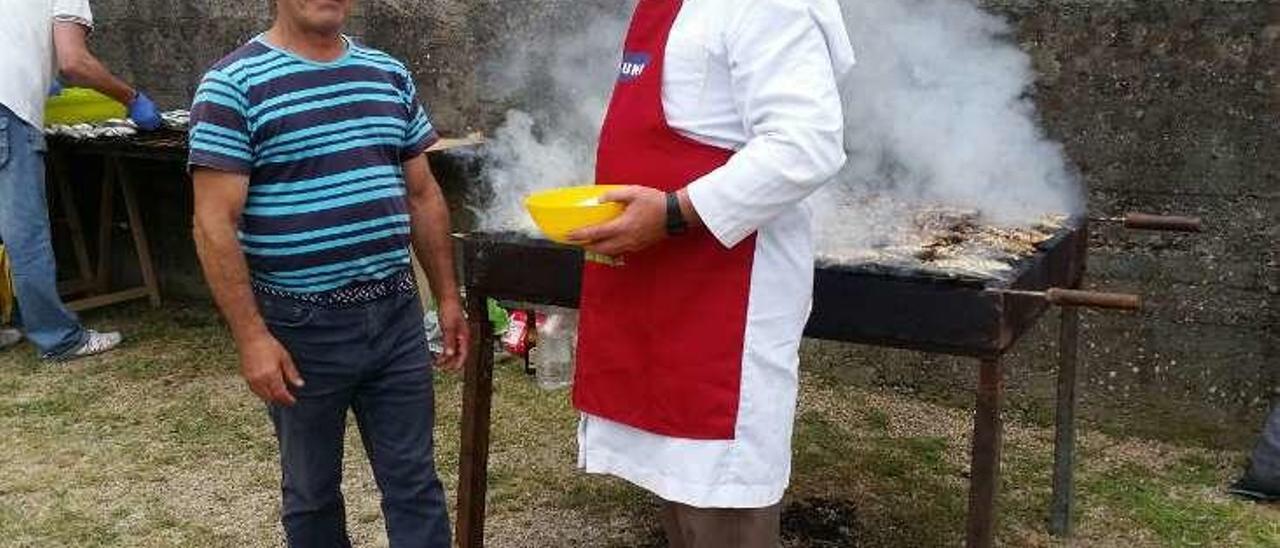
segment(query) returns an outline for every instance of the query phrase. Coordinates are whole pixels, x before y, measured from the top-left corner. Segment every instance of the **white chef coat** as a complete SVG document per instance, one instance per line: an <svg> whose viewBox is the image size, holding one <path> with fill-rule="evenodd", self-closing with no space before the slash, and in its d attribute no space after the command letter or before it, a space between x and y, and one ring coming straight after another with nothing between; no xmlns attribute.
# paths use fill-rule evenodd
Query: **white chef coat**
<svg viewBox="0 0 1280 548"><path fill-rule="evenodd" d="M21 119L35 127L43 127L45 103L54 73L54 50L52 30L54 20L73 21L92 29L92 15L89 0L5 0L0 18L0 103L16 114Z"/></svg>
<svg viewBox="0 0 1280 548"><path fill-rule="evenodd" d="M811 303L814 255L809 213L802 201L825 183L844 165L843 120L838 83L854 65L853 51L836 0L685 0L668 42L662 92L668 123L674 130L703 143L738 151L727 164L689 185L690 200L711 232L728 248L757 233L748 307L735 440L689 440L658 435L584 413L579 424L579 465L586 472L618 476L671 501L704 508L759 508L779 503L789 481L791 440L798 384L798 348Z"/></svg>

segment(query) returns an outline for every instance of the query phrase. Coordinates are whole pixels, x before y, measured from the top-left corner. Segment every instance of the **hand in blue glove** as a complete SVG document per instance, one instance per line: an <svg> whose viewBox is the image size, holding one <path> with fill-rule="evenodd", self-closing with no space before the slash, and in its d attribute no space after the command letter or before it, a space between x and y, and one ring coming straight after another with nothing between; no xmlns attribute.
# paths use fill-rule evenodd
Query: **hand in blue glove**
<svg viewBox="0 0 1280 548"><path fill-rule="evenodd" d="M137 125L140 129L148 131L157 129L162 125L162 121L157 111L155 104L143 93L139 90L133 100L128 106L128 112L129 116Z"/></svg>
<svg viewBox="0 0 1280 548"><path fill-rule="evenodd" d="M61 94L64 88L61 82L57 78L53 78L52 82L48 91L48 96L53 97Z"/></svg>

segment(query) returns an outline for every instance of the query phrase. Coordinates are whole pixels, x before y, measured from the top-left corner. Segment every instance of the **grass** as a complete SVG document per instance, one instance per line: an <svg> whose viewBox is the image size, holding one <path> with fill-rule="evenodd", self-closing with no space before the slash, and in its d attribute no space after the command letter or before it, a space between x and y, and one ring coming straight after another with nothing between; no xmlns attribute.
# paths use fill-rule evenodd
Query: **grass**
<svg viewBox="0 0 1280 548"><path fill-rule="evenodd" d="M1232 503L1213 496L1205 497L1204 486L1214 481L1218 475L1215 463L1201 456L1184 456L1159 471L1133 463L1127 463L1106 471L1088 482L1086 492L1103 504L1120 508L1127 519L1146 524L1161 544L1171 546L1214 546L1231 545L1280 546L1280 528L1275 521L1258 521L1257 509Z"/></svg>
<svg viewBox="0 0 1280 548"><path fill-rule="evenodd" d="M26 346L0 353L0 542L6 546L279 546L277 453L265 412L237 378L234 349L213 313L200 304L151 309L138 306L87 315L90 325L124 328L129 340L119 352L66 365L43 365ZM864 382L826 375L819 367L804 376L794 444L794 469L783 533L788 547L957 545L962 538L967 501L969 411L869 389ZM496 372L488 539L491 546L663 546L653 499L622 481L581 475L574 469L576 416L565 392L540 391L510 362ZM1086 431L1080 434L1076 546L1280 546L1280 510L1227 499L1220 490L1238 472L1243 454ZM1007 413L999 537L1008 546L1053 546L1044 526L1050 491L1052 433L1041 416ZM360 546L385 546L376 490L355 431L351 427L344 483L352 536ZM438 376L438 467L452 499L456 482L461 386L456 376Z"/></svg>

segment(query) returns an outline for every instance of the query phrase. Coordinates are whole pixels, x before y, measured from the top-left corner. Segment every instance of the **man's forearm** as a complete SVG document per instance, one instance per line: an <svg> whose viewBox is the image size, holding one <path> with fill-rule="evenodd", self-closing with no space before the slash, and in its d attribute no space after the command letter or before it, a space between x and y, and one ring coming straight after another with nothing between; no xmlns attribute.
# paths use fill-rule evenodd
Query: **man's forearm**
<svg viewBox="0 0 1280 548"><path fill-rule="evenodd" d="M78 86L87 87L97 90L123 104L128 105L134 98L136 94L135 90L122 80L114 75L95 57L89 54L80 54L73 60L60 64L60 73L67 82Z"/></svg>
<svg viewBox="0 0 1280 548"><path fill-rule="evenodd" d="M55 20L54 25L54 42L58 69L62 78L70 83L95 89L126 105L131 104L137 92L122 80L111 73L89 50L87 44L88 28L83 24L75 21Z"/></svg>
<svg viewBox="0 0 1280 548"><path fill-rule="evenodd" d="M689 226L695 228L704 228L704 222L694 206L689 196L687 189L680 189L677 193L681 215Z"/></svg>
<svg viewBox="0 0 1280 548"><path fill-rule="evenodd" d="M217 305L227 321L238 344L267 333L267 328L259 312L251 289L247 263L236 236L234 227L214 222L203 221L197 216L194 232L198 256L204 273Z"/></svg>
<svg viewBox="0 0 1280 548"><path fill-rule="evenodd" d="M459 297L458 285L454 268L454 257L449 233L450 229L450 216L442 194L437 186L433 185L433 189L409 197L412 239L416 254L426 273L433 297L438 302Z"/></svg>

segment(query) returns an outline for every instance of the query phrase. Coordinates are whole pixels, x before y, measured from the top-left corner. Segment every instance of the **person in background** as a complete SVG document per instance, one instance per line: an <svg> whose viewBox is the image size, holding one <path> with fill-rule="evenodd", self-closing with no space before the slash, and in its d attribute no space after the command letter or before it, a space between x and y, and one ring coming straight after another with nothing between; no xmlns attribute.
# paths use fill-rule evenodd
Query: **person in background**
<svg viewBox="0 0 1280 548"><path fill-rule="evenodd" d="M789 482L792 434L798 386L798 349L812 300L814 253L810 214L803 201L830 180L845 163L842 106L838 84L854 65L853 50L836 0L639 0L626 40L616 85L600 138L596 182L630 186L603 197L626 205L619 219L570 235L592 252L622 258L620 266L588 262L583 278L574 402L582 414L579 429L579 464L586 472L615 475L650 491L665 501L662 520L671 547L778 547L781 500Z"/></svg>
<svg viewBox="0 0 1280 548"><path fill-rule="evenodd" d="M390 547L449 547L450 535L444 492L434 466L432 362L410 257L412 246L425 269L445 339L439 367L456 370L465 359L469 336L454 271L448 208L424 154L438 137L404 64L384 53L357 43L340 33L354 0L277 0L274 25L212 66L199 86L192 107L190 141L195 200L194 230L198 254L210 288L239 348L241 371L251 390L267 403L279 445L283 496L282 521L288 544L294 547L349 546L341 484L347 410L353 410L379 488Z"/></svg>
<svg viewBox="0 0 1280 548"><path fill-rule="evenodd" d="M128 106L129 115L144 131L158 128L162 122L151 99L112 74L88 49L86 42L93 20L88 0L24 0L5 3L0 25L0 113L0 235L10 259L18 310L16 328L0 329L0 348L16 344L25 335L47 360L67 360L105 352L117 347L123 339L119 333L87 330L62 301L58 293L56 271L45 192L43 116L47 97L55 89L54 60L62 79L71 84L93 88Z"/></svg>
<svg viewBox="0 0 1280 548"><path fill-rule="evenodd" d="M1280 400L1277 400L1273 405L1261 435L1252 453L1249 465L1244 475L1228 488L1228 492L1239 497L1260 502L1280 502Z"/></svg>

